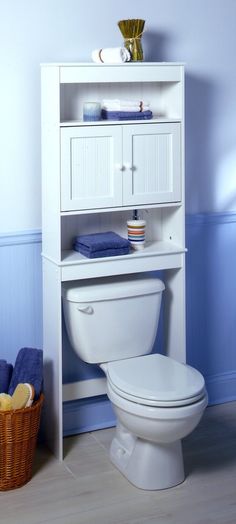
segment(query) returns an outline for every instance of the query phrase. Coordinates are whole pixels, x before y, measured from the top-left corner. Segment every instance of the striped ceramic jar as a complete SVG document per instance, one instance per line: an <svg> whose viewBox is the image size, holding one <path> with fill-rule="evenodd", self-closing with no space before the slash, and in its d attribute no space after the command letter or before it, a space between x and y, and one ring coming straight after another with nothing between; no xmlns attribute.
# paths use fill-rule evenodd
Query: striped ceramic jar
<svg viewBox="0 0 236 524"><path fill-rule="evenodd" d="M145 231L146 221L137 219L139 220L128 220L127 222L128 234L128 239L133 249L138 250L142 249L144 248L145 240Z"/></svg>

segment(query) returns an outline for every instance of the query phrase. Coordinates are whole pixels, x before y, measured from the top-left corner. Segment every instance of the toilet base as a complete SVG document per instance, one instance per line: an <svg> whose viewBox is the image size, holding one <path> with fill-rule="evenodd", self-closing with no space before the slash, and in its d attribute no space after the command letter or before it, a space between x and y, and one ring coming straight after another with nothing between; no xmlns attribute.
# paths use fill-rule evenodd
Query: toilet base
<svg viewBox="0 0 236 524"><path fill-rule="evenodd" d="M166 444L161 444L141 439L130 434L123 426L119 425L116 430L116 434L111 444L110 453L110 457L112 462L123 475L134 485L139 488L146 490L159 490L169 488L177 485L183 482L185 477L184 470L181 440Z"/></svg>

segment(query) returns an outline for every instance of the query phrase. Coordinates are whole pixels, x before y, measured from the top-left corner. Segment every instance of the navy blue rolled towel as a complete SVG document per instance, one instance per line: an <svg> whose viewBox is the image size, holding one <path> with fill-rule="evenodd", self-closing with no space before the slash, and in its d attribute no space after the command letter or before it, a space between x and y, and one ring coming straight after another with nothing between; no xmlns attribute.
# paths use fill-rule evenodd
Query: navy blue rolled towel
<svg viewBox="0 0 236 524"><path fill-rule="evenodd" d="M6 362L8 361L1 359L0 360L0 393L7 393L11 379L13 368L12 364Z"/></svg>
<svg viewBox="0 0 236 524"><path fill-rule="evenodd" d="M29 383L34 386L35 392L35 400L39 397L42 390L43 380L43 352L41 349L31 348L21 348L18 353L16 360L15 365L13 369L11 381L9 387L8 392L11 396L13 394L16 387L19 383Z"/></svg>

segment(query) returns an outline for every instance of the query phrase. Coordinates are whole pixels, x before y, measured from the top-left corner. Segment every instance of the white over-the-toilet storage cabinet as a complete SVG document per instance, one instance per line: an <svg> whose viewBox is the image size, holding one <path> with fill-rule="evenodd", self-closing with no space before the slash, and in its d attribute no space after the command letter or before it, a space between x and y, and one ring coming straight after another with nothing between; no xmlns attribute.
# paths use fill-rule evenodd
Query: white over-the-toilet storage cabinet
<svg viewBox="0 0 236 524"><path fill-rule="evenodd" d="M62 385L62 321L61 290L62 282L89 278L159 270L163 270L166 289L164 295L164 316L165 334L164 339L166 354L185 363L185 275L184 148L184 68L182 64L172 63L137 63L115 65L86 63L58 64L44 64L41 69L42 105L42 186L43 290L43 344L45 363L44 385L45 391L45 428L49 445L59 459L63 459L63 401L105 394L105 379L101 378L72 385ZM87 259L72 249L73 239L77 234L111 230L127 237L126 223L135 208L147 222L145 249L127 255L101 259ZM118 98L148 100L153 112L153 119L145 121L114 121L82 122L83 102L88 101L100 101L106 98Z"/></svg>

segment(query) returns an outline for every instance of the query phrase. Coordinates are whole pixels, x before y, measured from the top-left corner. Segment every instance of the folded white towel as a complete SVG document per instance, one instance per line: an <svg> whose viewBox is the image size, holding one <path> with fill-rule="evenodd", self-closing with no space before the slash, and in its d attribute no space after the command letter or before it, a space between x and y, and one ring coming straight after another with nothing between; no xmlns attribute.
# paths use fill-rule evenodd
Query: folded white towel
<svg viewBox="0 0 236 524"><path fill-rule="evenodd" d="M109 99L104 99L102 102L102 108L107 110L110 111L144 111L149 110L150 106L148 102L144 101L136 100L129 100Z"/></svg>
<svg viewBox="0 0 236 524"><path fill-rule="evenodd" d="M123 63L129 61L130 61L131 57L130 52L124 47L119 47L115 48L110 48L96 49L92 51L92 60L96 63Z"/></svg>
<svg viewBox="0 0 236 524"><path fill-rule="evenodd" d="M106 105L111 104L122 106L131 106L140 105L141 103L145 105L149 105L149 102L143 100L137 99L103 99L103 103Z"/></svg>
<svg viewBox="0 0 236 524"><path fill-rule="evenodd" d="M109 111L140 111L141 109L140 105L126 106L122 106L110 104L102 104L102 108Z"/></svg>
<svg viewBox="0 0 236 524"><path fill-rule="evenodd" d="M106 105L119 106L119 107L123 106L130 107L136 106L140 106L141 101L139 100L128 100L110 99L104 99L103 102Z"/></svg>
<svg viewBox="0 0 236 524"><path fill-rule="evenodd" d="M106 106L102 105L102 109L107 110L105 111L120 112L138 112L149 111L151 107L147 106L141 106L143 107L137 106L122 106L122 108L118 108L113 106Z"/></svg>

